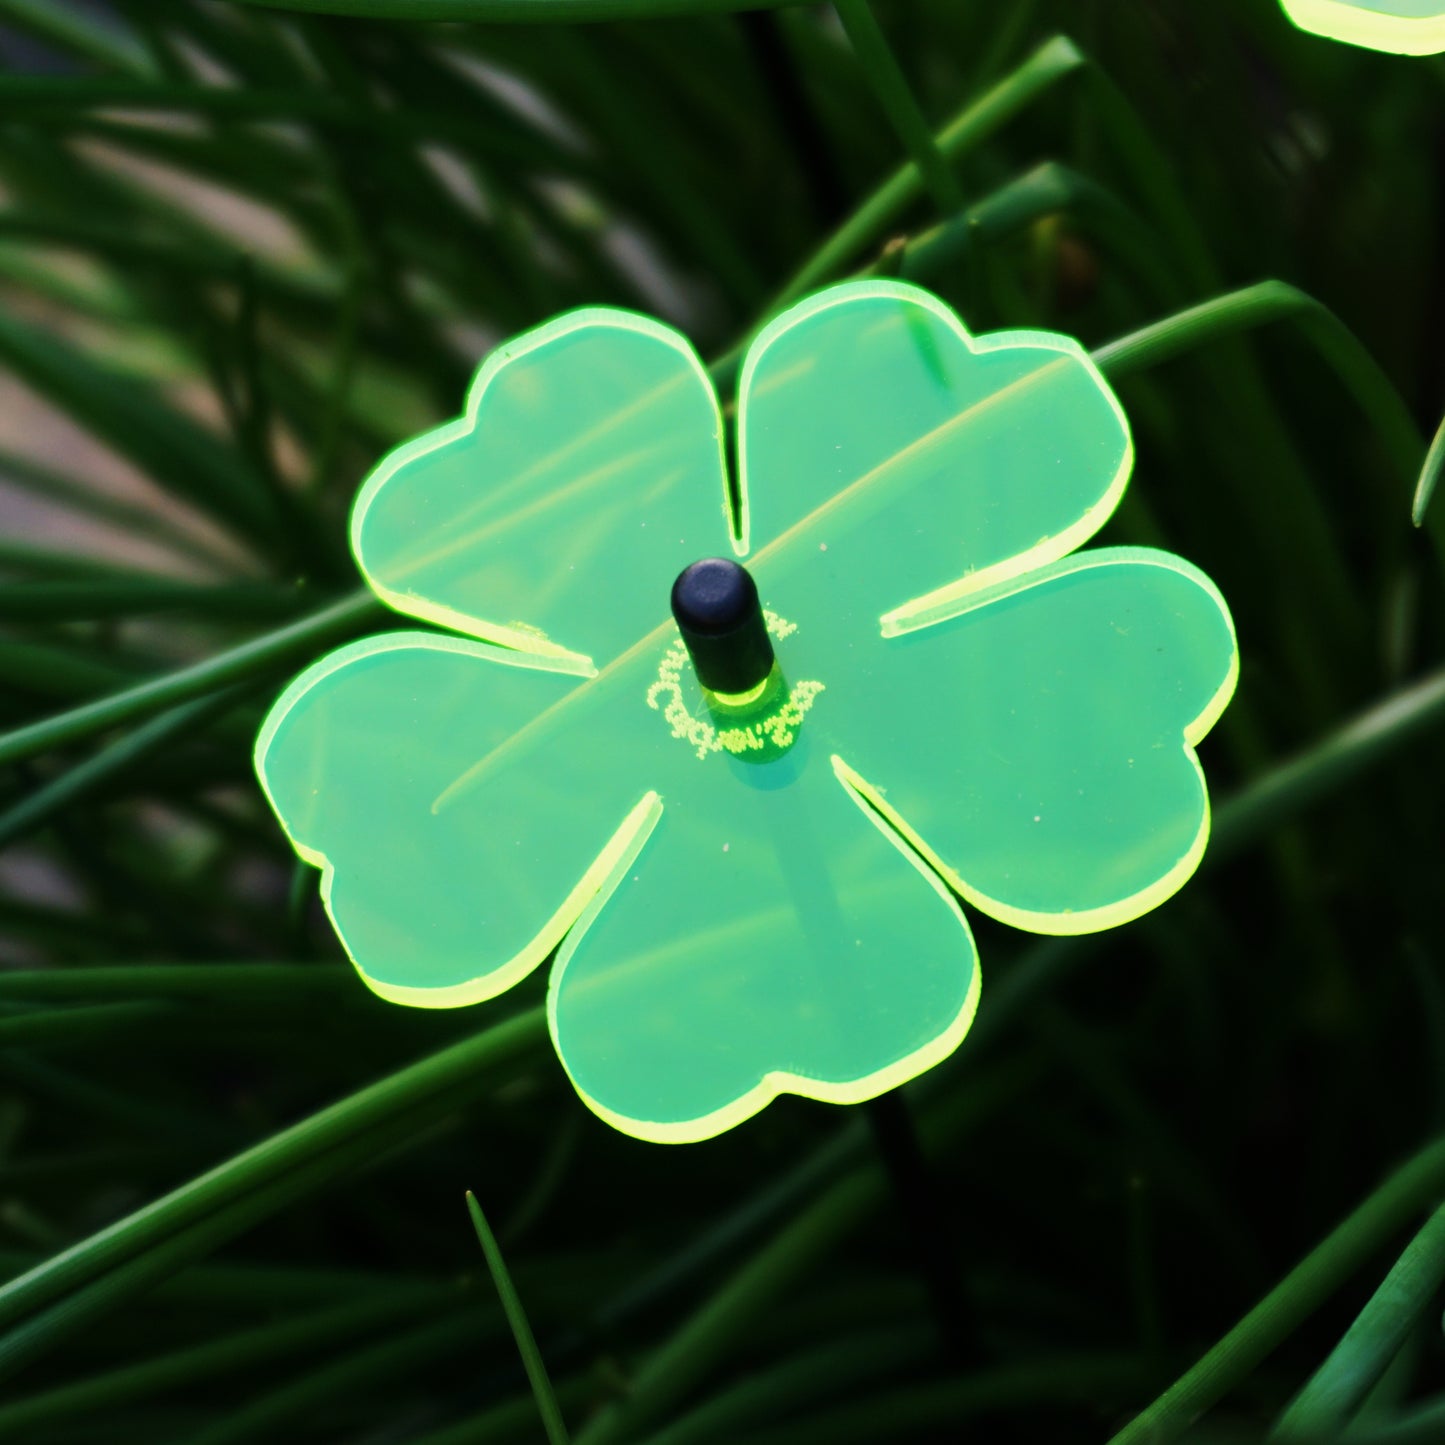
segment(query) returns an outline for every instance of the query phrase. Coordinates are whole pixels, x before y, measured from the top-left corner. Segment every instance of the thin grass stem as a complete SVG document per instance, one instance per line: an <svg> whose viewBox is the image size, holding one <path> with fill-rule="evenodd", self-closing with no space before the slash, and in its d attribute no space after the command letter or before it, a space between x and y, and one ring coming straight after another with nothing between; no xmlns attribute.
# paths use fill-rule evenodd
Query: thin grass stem
<svg viewBox="0 0 1445 1445"><path fill-rule="evenodd" d="M469 1189L466 1193L467 1207L497 1293L523 1362L536 1406L550 1445L570 1445L570 1439L545 1363L539 1350L524 1307L517 1293L498 1243L474 1194Z"/></svg>

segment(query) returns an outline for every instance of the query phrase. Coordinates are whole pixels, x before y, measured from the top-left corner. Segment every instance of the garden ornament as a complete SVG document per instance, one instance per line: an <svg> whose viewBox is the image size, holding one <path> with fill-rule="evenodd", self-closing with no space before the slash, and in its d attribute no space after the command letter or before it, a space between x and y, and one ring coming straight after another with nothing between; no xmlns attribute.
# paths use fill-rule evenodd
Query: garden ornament
<svg viewBox="0 0 1445 1445"><path fill-rule="evenodd" d="M979 998L980 970L963 904L1033 933L1080 934L1123 924L1165 901L1196 869L1209 831L1209 802L1195 750L1235 687L1238 654L1228 608L1209 578L1178 556L1131 546L1076 552L1119 503L1134 456L1125 414L1089 356L1069 337L1030 329L973 337L941 301L915 285L874 280L838 285L790 307L751 342L738 384L734 467L714 386L686 339L654 320L607 307L569 312L499 347L476 374L464 415L389 454L361 488L350 527L357 565L385 604L444 631L392 631L344 646L305 670L276 701L256 744L257 771L299 856L323 870L322 895L339 937L368 986L385 999L429 1008L474 1004L508 990L553 954L547 1016L558 1056L585 1103L620 1130L651 1141L698 1141L741 1122L784 1091L849 1104L894 1088L945 1058L966 1035Z"/></svg>
<svg viewBox="0 0 1445 1445"><path fill-rule="evenodd" d="M1424 55L1445 51L1445 4L1440 0L1282 0L1286 14L1300 29L1367 48L1409 55Z"/></svg>

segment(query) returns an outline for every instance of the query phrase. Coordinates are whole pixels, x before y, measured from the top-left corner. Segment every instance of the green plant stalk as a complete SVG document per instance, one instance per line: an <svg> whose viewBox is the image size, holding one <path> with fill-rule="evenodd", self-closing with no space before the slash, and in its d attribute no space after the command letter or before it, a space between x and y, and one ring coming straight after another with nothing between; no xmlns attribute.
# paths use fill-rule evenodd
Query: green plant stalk
<svg viewBox="0 0 1445 1445"><path fill-rule="evenodd" d="M306 1169L304 1162L350 1142L425 1105L448 1110L488 1087L488 1069L540 1044L546 1035L545 1012L539 1007L514 1016L371 1085L267 1139L61 1253L0 1288L0 1324L10 1324L149 1250L165 1248L162 1242L224 1208L241 1207L261 1191Z"/></svg>
<svg viewBox="0 0 1445 1445"><path fill-rule="evenodd" d="M75 12L46 0L0 0L0 18L5 24L79 58L134 77L145 77L151 73L150 63L140 48L119 38L110 27L81 17Z"/></svg>
<svg viewBox="0 0 1445 1445"><path fill-rule="evenodd" d="M327 608L181 670L158 677L0 736L0 764L16 762L232 683L253 678L337 640L385 615L381 605L369 591L358 590Z"/></svg>
<svg viewBox="0 0 1445 1445"><path fill-rule="evenodd" d="M284 542L273 500L249 463L226 445L224 440L172 405L151 385L120 373L89 352L60 342L52 335L9 314L0 314L0 357L14 373L174 495L232 528L268 553ZM7 77L0 76L0 107L5 104L3 97Z"/></svg>
<svg viewBox="0 0 1445 1445"><path fill-rule="evenodd" d="M211 1313L246 1315L257 1313L267 1315L279 1308L309 1310L329 1307L344 1302L352 1306L399 1291L443 1290L452 1287L446 1279L392 1269L385 1272L265 1264L247 1260L239 1263L203 1262L158 1284L151 1298L167 1308L199 1308ZM37 1264L33 1251L4 1250L0 1252L0 1272L21 1271Z"/></svg>
<svg viewBox="0 0 1445 1445"><path fill-rule="evenodd" d="M1437 486L1441 472L1445 469L1445 419L1442 420L1430 444L1425 461L1422 467L1412 503L1412 521L1417 528L1423 525L1428 507Z"/></svg>
<svg viewBox="0 0 1445 1445"><path fill-rule="evenodd" d="M1356 1410L1390 1364L1433 1299L1445 1277L1445 1206L1439 1207L1412 1240L1339 1343L1279 1419L1271 1438L1282 1441L1314 1438L1339 1428Z"/></svg>
<svg viewBox="0 0 1445 1445"><path fill-rule="evenodd" d="M161 1020L174 1013L174 1005L164 1002L137 1000L58 1010L51 1012L28 1012L0 1019L0 1048L20 1047L39 1048L54 1044L82 1044L110 1035L119 1028Z"/></svg>
<svg viewBox="0 0 1445 1445"><path fill-rule="evenodd" d="M1056 36L1043 43L1023 63L958 113L938 134L935 146L948 162L958 160L1088 62L1065 36ZM836 275L868 245L873 244L922 192L922 174L912 161L898 170L852 211L846 220L815 250L778 293L756 325L764 325L769 316ZM732 353L717 362L714 376L728 371Z"/></svg>
<svg viewBox="0 0 1445 1445"><path fill-rule="evenodd" d="M70 127L79 111L114 108L138 112L190 112L216 119L247 121L281 120L308 121L363 135L402 136L418 139L449 139L478 146L492 153L540 166L556 167L560 157L528 131L516 126L498 126L477 118L421 109L374 111L350 105L324 89L245 87L116 78L36 76L0 73L0 102L10 115Z"/></svg>
<svg viewBox="0 0 1445 1445"><path fill-rule="evenodd" d="M536 1437L536 1409L533 1397L529 1394L487 1407L461 1420L424 1435L411 1438L407 1445L504 1445L531 1445ZM600 1386L596 1379L584 1375L561 1382L557 1388L559 1403L567 1407L585 1408Z"/></svg>
<svg viewBox="0 0 1445 1445"><path fill-rule="evenodd" d="M1237 415L1251 436L1250 463L1258 482L1234 488L1234 502L1261 552L1298 571L1298 585L1308 588L1346 650L1359 653L1365 645L1357 585L1331 522L1313 489L1296 444L1275 413L1254 357L1242 345L1206 362L1221 403ZM1208 250L1171 161L1127 97L1106 73L1092 63L1087 72L1087 93L1116 154L1133 177L1140 195L1148 197L1169 251L1178 258L1190 291L1216 291L1223 279ZM1299 665L1303 679L1320 699L1334 700L1333 679L1306 656ZM1286 528L1296 536L1289 554L1278 555L1277 540ZM1236 469L1227 453L1220 456L1224 475L1233 479Z"/></svg>
<svg viewBox="0 0 1445 1445"><path fill-rule="evenodd" d="M756 1252L637 1369L627 1398L600 1411L576 1437L576 1445L614 1445L655 1424L737 1346L756 1317L874 1213L890 1195L887 1180L875 1160L870 1158L827 1188ZM976 1082L971 1090L935 1106L920 1122L920 1134L929 1153L945 1142L953 1143L972 1126L991 1116L1001 1099L1015 1096L1020 1076L1015 1072L987 1087Z"/></svg>
<svg viewBox="0 0 1445 1445"><path fill-rule="evenodd" d="M1211 842L1203 863L1207 867L1233 856L1319 798L1332 793L1419 736L1445 722L1445 669L1428 675L1358 715L1301 754L1278 765L1225 802L1214 816Z"/></svg>
<svg viewBox="0 0 1445 1445"><path fill-rule="evenodd" d="M1329 1437L1329 1444L1350 1445L1438 1445L1445 1436L1445 1398L1436 1397L1406 1409L1391 1417L1372 1418L1367 1422L1361 1421L1344 1432Z"/></svg>
<svg viewBox="0 0 1445 1445"><path fill-rule="evenodd" d="M39 581L0 585L0 622L49 622L122 618L166 612L184 612L206 617L268 620L296 613L302 595L297 588L265 583L243 583L209 586L160 578L138 579Z"/></svg>
<svg viewBox="0 0 1445 1445"><path fill-rule="evenodd" d="M1405 403L1376 360L1344 323L1319 301L1287 283L1270 279L1212 298L1095 349L1094 360L1112 381L1169 361L1198 346L1280 320L1293 320L1381 434L1385 448L1406 486L1417 491L1423 441ZM1431 539L1438 556L1445 562L1445 527L1431 527Z"/></svg>
<svg viewBox="0 0 1445 1445"><path fill-rule="evenodd" d="M1140 1365L1131 1354L1101 1352L995 1368L958 1378L912 1385L837 1406L818 1416L797 1418L785 1425L747 1434L748 1445L877 1445L878 1441L917 1438L957 1438L957 1425L971 1416L993 1414L1044 1400L1091 1403L1100 1396L1126 1390L1139 1379Z"/></svg>
<svg viewBox="0 0 1445 1445"><path fill-rule="evenodd" d="M0 637L0 681L12 687L45 695L70 698L87 696L122 686L135 675L135 663L121 665L74 646L57 646Z"/></svg>
<svg viewBox="0 0 1445 1445"><path fill-rule="evenodd" d="M570 1438L547 1370L522 1303L513 1283L500 1248L474 1194L469 1189L466 1193L467 1207L497 1293L523 1362L536 1406L550 1445L570 1445Z"/></svg>
<svg viewBox="0 0 1445 1445"><path fill-rule="evenodd" d="M1445 1190L1445 1142L1443 1138L1424 1148L1374 1192L1171 1387L1110 1440L1109 1445L1164 1445L1180 1437L1201 1415L1247 1376L1420 1209L1431 1206Z"/></svg>
<svg viewBox="0 0 1445 1445"><path fill-rule="evenodd" d="M644 1362L634 1377L628 1399L602 1409L576 1436L577 1445L615 1445L657 1422L699 1380L723 1348L731 1344L759 1312L860 1225L880 1206L887 1193L886 1183L876 1168L868 1166L835 1185L779 1232L696 1313Z"/></svg>
<svg viewBox="0 0 1445 1445"><path fill-rule="evenodd" d="M272 1178L194 1223L179 1224L150 1242L144 1251L116 1258L114 1269L93 1271L84 1284L0 1336L0 1379L6 1378L59 1345L72 1334L120 1308L252 1226L354 1170L368 1168L394 1146L406 1143L419 1131L415 1117L401 1121L394 1119L350 1137L332 1149L318 1149L288 1172Z"/></svg>
<svg viewBox="0 0 1445 1445"><path fill-rule="evenodd" d="M453 1301L457 1291L445 1286L384 1290L378 1296L312 1310L298 1317L233 1332L199 1346L179 1350L0 1406L0 1433L5 1439L93 1411L110 1411L123 1404L251 1370L278 1360L287 1361L311 1351L333 1348L374 1330Z"/></svg>
<svg viewBox="0 0 1445 1445"><path fill-rule="evenodd" d="M0 851L131 767L136 762L160 750L177 737L197 730L237 701L241 691L234 687L196 697L148 720L132 732L65 771L0 814Z"/></svg>
<svg viewBox="0 0 1445 1445"><path fill-rule="evenodd" d="M833 0L834 7L869 84L942 215L950 216L962 208L963 194L873 13L868 0Z"/></svg>
<svg viewBox="0 0 1445 1445"><path fill-rule="evenodd" d="M798 1354L719 1393L646 1438L646 1445L704 1445L726 1439L743 1440L761 1423L814 1402L835 1399L841 1380L852 1389L925 1360L936 1343L936 1333L931 1326L908 1325L863 1331Z"/></svg>
<svg viewBox="0 0 1445 1445"><path fill-rule="evenodd" d="M295 999L299 994L329 996L342 988L355 989L355 972L346 964L317 963L295 964L259 962L255 963L175 964L114 964L26 970L0 971L0 1000L40 999L47 1002L86 1001L111 998L212 999L217 1001Z"/></svg>
<svg viewBox="0 0 1445 1445"><path fill-rule="evenodd" d="M232 1445L249 1440L272 1442L284 1439L286 1423L324 1403L384 1380L458 1356L485 1335L482 1326L489 1321L474 1307L431 1322L347 1356L258 1397L240 1409L185 1437L183 1445Z"/></svg>
<svg viewBox="0 0 1445 1445"><path fill-rule="evenodd" d="M157 509L111 497L84 482L17 452L0 449L0 475L8 485L18 487L52 507L59 503L122 529L129 535L150 538L181 556L201 562L209 570L232 574L236 567L236 554L223 545L218 546ZM104 557L78 559L101 577L113 576L120 569L107 569ZM133 579L135 585L182 587L172 579L151 576ZM0 211L0 238L6 234L9 215ZM94 576L86 576L85 583L101 587ZM194 593L203 590L191 584ZM251 590L261 590L252 582Z"/></svg>

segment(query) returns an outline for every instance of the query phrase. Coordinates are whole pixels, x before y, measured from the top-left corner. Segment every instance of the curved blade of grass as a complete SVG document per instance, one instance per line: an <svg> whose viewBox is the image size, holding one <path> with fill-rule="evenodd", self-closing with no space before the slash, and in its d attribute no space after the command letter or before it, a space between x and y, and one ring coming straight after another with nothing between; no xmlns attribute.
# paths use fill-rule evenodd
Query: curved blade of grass
<svg viewBox="0 0 1445 1445"><path fill-rule="evenodd" d="M183 1438L183 1445L233 1445L248 1440L272 1442L287 1438L283 1433L288 1423L303 1419L325 1403L434 1362L460 1356L481 1336L486 1317L473 1308L448 1316L352 1354L339 1361L309 1373L291 1383L260 1395L243 1407L218 1419L215 1423ZM499 1328L500 1319L489 1322Z"/></svg>
<svg viewBox="0 0 1445 1445"><path fill-rule="evenodd" d="M54 1044L69 1045L111 1036L115 1030L139 1023L156 1023L174 1014L174 1005L165 1002L138 1000L39 1012L31 1012L0 1018L0 1048L18 1047L39 1048Z"/></svg>
<svg viewBox="0 0 1445 1445"><path fill-rule="evenodd" d="M0 764L11 763L78 740L235 682L251 679L339 639L387 615L371 593L362 589L288 626L263 635L183 669L148 680L57 715L0 735Z"/></svg>
<svg viewBox="0 0 1445 1445"><path fill-rule="evenodd" d="M1299 755L1276 766L1229 799L1215 813L1204 867L1231 857L1321 797L1334 792L1427 731L1445 723L1445 669L1426 676L1361 713Z"/></svg>
<svg viewBox="0 0 1445 1445"><path fill-rule="evenodd" d="M44 696L68 699L89 697L124 684L134 675L134 669L119 667L112 662L73 647L64 647L5 638L0 640L0 679L7 687Z"/></svg>
<svg viewBox="0 0 1445 1445"><path fill-rule="evenodd" d="M771 1429L750 1431L747 1445L873 1445L882 1440L961 1438L956 1428L969 1417L999 1413L1045 1401L1088 1403L1128 1389L1138 1381L1141 1371L1137 1358L1123 1352L1098 1352L992 1368L959 1378L913 1385L844 1404L816 1416L799 1418Z"/></svg>
<svg viewBox="0 0 1445 1445"><path fill-rule="evenodd" d="M928 1358L936 1345L937 1333L931 1326L905 1325L860 1332L801 1352L707 1400L646 1439L646 1445L707 1445L711 1442L746 1439L763 1422L812 1402L836 1400L841 1387L849 1392Z"/></svg>
<svg viewBox="0 0 1445 1445"><path fill-rule="evenodd" d="M1433 1204L1445 1186L1445 1140L1437 1140L1411 1159L1374 1192L1171 1387L1110 1440L1109 1445L1165 1445L1181 1436L1205 1411L1222 1398L1274 1350L1418 1211Z"/></svg>
<svg viewBox="0 0 1445 1445"><path fill-rule="evenodd" d="M143 50L128 37L121 35L113 25L47 0L0 0L0 21L19 32L27 34L63 52L116 71L139 77L151 74L151 66Z"/></svg>
<svg viewBox="0 0 1445 1445"><path fill-rule="evenodd" d="M734 1345L752 1319L866 1220L887 1198L887 1185L877 1168L870 1165L844 1178L781 1230L745 1264L734 1271L726 1284L642 1364L633 1378L627 1399L604 1408L577 1434L577 1445L615 1445L659 1421Z"/></svg>
<svg viewBox="0 0 1445 1445"><path fill-rule="evenodd" d="M234 527L252 541L275 546L279 519L263 483L240 457L219 438L164 402L154 390L137 380L122 376L70 346L8 314L0 314L0 358L34 389L172 493Z"/></svg>
<svg viewBox="0 0 1445 1445"><path fill-rule="evenodd" d="M1445 468L1445 418L1441 423L1431 441L1416 487L1412 504L1412 521L1417 528L1424 524L1426 512L1437 486L1441 473Z"/></svg>
<svg viewBox="0 0 1445 1445"><path fill-rule="evenodd" d="M110 1411L123 1404L226 1377L343 1344L385 1326L417 1316L419 1312L453 1303L457 1290L445 1286L387 1289L374 1298L365 1298L310 1311L294 1319L285 1319L225 1334L201 1345L172 1352L0 1405L0 1437L47 1426L96 1411Z"/></svg>
<svg viewBox="0 0 1445 1445"><path fill-rule="evenodd" d="M205 537L186 528L157 508L126 502L96 490L84 482L42 464L34 458L0 448L0 480L52 505L61 503L71 510L124 529L130 535L152 538L180 554L226 572L236 571L236 551L218 547ZM104 561L97 558L97 570ZM0 234L5 225L0 219Z"/></svg>
<svg viewBox="0 0 1445 1445"><path fill-rule="evenodd" d="M219 119L245 121L309 121L348 131L428 139L448 139L480 148L493 155L556 170L561 157L543 139L497 112L490 116L451 114L424 108L382 111L353 107L323 89L242 87L113 78L32 76L0 72L0 104L10 116L23 116L37 123L69 126L81 113L99 108L141 113L191 113Z"/></svg>
<svg viewBox="0 0 1445 1445"><path fill-rule="evenodd" d="M131 767L136 762L162 748L178 737L195 731L234 704L243 691L235 686L182 703L140 725L137 729L65 771L0 814L0 851Z"/></svg>
<svg viewBox="0 0 1445 1445"><path fill-rule="evenodd" d="M1087 60L1067 36L1057 35L1044 42L1021 64L962 110L937 133L936 148L951 163L966 154L1059 83L1086 66ZM836 275L869 244L877 244L884 231L922 192L922 174L912 161L896 171L864 200L804 263L770 302L769 315Z"/></svg>
<svg viewBox="0 0 1445 1445"><path fill-rule="evenodd" d="M287 999L300 993L328 995L338 989L355 987L355 976L349 965L330 963L259 963L171 964L118 964L45 969L0 971L0 1000L40 999L49 1002L76 1000L153 998L196 999Z"/></svg>
<svg viewBox="0 0 1445 1445"><path fill-rule="evenodd" d="M1168 361L1209 342L1281 320L1293 320L1371 421L1402 478L1414 489L1419 472L1423 441L1406 404L1384 370L1349 328L1325 304L1286 282L1267 280L1210 299L1095 349L1091 354L1111 381ZM1445 559L1445 530L1434 534L1437 551Z"/></svg>
<svg viewBox="0 0 1445 1445"><path fill-rule="evenodd" d="M1445 1436L1445 1398L1437 1397L1412 1405L1391 1417L1373 1418L1352 1428L1344 1436L1334 1435L1320 1445L1335 1445L1335 1441L1344 1441L1351 1445L1437 1445Z"/></svg>
<svg viewBox="0 0 1445 1445"><path fill-rule="evenodd" d="M1339 1429L1355 1411L1389 1366L1445 1280L1445 1206L1438 1207L1405 1249L1339 1343L1278 1420L1271 1440L1313 1439Z"/></svg>
<svg viewBox="0 0 1445 1445"><path fill-rule="evenodd" d="M0 1288L0 1325L12 1322L91 1282L100 1274L163 1246L161 1242L221 1210L240 1206L277 1181L294 1177L317 1153L341 1146L424 1105L451 1109L489 1087L489 1068L539 1045L547 1037L544 1010L537 1008L515 1016L382 1079L278 1133L41 1264ZM0 1338L0 1359L6 1339Z"/></svg>
<svg viewBox="0 0 1445 1445"><path fill-rule="evenodd" d="M0 1336L0 1379L4 1379L61 1344L70 1335L128 1303L258 1223L353 1171L367 1168L394 1147L406 1145L420 1130L415 1115L404 1121L393 1116L354 1133L332 1147L317 1147L288 1169L274 1174L244 1194L192 1223L180 1223L157 1234L144 1251L113 1260L115 1268L94 1270L85 1283ZM44 1264L15 1283L31 1279L46 1269Z"/></svg>
<svg viewBox="0 0 1445 1445"><path fill-rule="evenodd" d="M151 579L77 580L0 585L0 621L45 623L127 617L181 611L210 617L269 620L296 612L304 595L297 588L265 583L243 583L208 586L162 578Z"/></svg>
<svg viewBox="0 0 1445 1445"><path fill-rule="evenodd" d="M536 1406L550 1445L570 1445L570 1438L543 1359L537 1345L524 1308L513 1284L500 1248L473 1192L468 1190L466 1194L467 1207L497 1293L523 1362Z"/></svg>
<svg viewBox="0 0 1445 1445"><path fill-rule="evenodd" d="M410 1439L407 1445L513 1445L535 1437L536 1403L529 1393L486 1408L440 1429ZM556 1391L560 1404L570 1407L585 1408L598 1392L599 1381L590 1375L582 1375L560 1382Z"/></svg>
<svg viewBox="0 0 1445 1445"><path fill-rule="evenodd" d="M834 7L865 76L940 212L949 216L963 207L963 195L934 135L928 125L867 0L834 0Z"/></svg>
<svg viewBox="0 0 1445 1445"><path fill-rule="evenodd" d="M742 1264L731 1271L725 1283L643 1362L632 1378L628 1397L601 1410L576 1437L577 1445L613 1445L655 1425L746 1338L752 1321L866 1221L890 1195L887 1180L876 1160L869 1158L833 1183ZM1002 1102L1015 1097L1027 1073L1013 1069L986 1082L974 1081L972 1086L934 1105L920 1120L920 1136L929 1154L956 1141L995 1112Z"/></svg>

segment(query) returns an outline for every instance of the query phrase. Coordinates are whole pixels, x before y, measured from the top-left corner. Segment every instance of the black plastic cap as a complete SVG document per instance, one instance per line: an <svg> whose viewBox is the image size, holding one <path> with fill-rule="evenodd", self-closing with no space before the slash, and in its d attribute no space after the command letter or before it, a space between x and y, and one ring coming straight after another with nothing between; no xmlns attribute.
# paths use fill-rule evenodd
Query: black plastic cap
<svg viewBox="0 0 1445 1445"><path fill-rule="evenodd" d="M745 568L728 558L703 558L683 570L674 583L671 594L672 611L702 687L728 696L748 692L764 681L773 667L774 655L754 581Z"/></svg>

